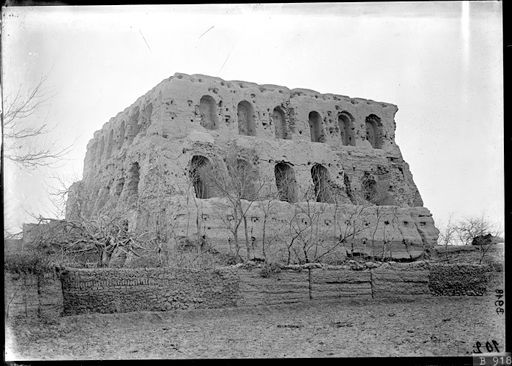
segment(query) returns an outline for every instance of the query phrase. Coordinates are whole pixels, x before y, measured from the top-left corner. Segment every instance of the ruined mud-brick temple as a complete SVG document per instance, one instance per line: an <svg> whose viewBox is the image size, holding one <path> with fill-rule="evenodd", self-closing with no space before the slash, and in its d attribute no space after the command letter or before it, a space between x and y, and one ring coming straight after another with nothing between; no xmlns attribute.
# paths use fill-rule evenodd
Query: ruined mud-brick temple
<svg viewBox="0 0 512 366"><path fill-rule="evenodd" d="M230 156L253 173L251 192L242 203L248 208L246 215L247 228L239 226L240 255L296 262L315 259L336 260L350 254L410 260L422 257L437 241L438 233L429 210L425 208L408 166L395 141L395 118L398 108L392 104L334 94L322 94L315 91L241 81L226 81L215 77L177 73L159 84L104 125L88 144L82 180L73 184L67 204L66 218L91 218L102 214L125 216L131 230L150 231L170 246L186 238L199 238L220 253L234 252L232 223L238 220L225 193L204 174L195 174L210 166L220 175L229 175ZM245 246L245 229L251 245Z"/></svg>

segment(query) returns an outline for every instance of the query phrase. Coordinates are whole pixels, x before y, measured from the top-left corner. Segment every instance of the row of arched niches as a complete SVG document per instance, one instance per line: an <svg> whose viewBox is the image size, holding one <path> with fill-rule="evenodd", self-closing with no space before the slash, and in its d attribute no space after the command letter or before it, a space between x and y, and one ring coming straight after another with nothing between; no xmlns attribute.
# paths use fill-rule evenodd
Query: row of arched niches
<svg viewBox="0 0 512 366"><path fill-rule="evenodd" d="M256 136L256 125L254 109L251 103L245 99L237 104L237 113L238 131L240 135ZM212 130L218 129L220 124L218 116L217 104L212 96L208 95L203 95L200 100L199 106L199 110L202 126L207 129ZM292 133L294 133L294 126L285 108L277 105L273 110L271 116L274 127L275 137L279 139L291 139ZM354 125L354 118L348 111L343 111L337 114L337 120L340 139L345 146L355 146ZM383 140L382 121L376 114L370 114L365 118L366 138L370 143L372 147L378 149L382 148ZM325 142L325 131L322 117L319 112L312 110L308 116L308 122L310 130L311 142Z"/></svg>
<svg viewBox="0 0 512 366"><path fill-rule="evenodd" d="M224 169L217 165L213 165L210 159L202 155L193 155L188 166L188 177L193 188L196 198L203 199L225 196L227 187L241 187L240 198L248 200L260 200L263 196L259 196L262 187L259 182L257 169L247 160L242 158L237 159L233 166L228 166ZM274 163L274 173L277 196L279 200L291 203L303 201L305 197L300 196L293 165L284 161ZM317 202L330 203L339 202L337 197L341 192L337 190L342 187L333 184L326 166L316 163L311 166L310 172L314 190L310 193L315 195L311 198ZM113 186L115 196L120 196L122 192L127 200L137 200L139 191L140 168L138 162L134 162L123 176ZM372 174L366 173L362 176L360 196L365 200L376 205L389 204L380 201L378 196L376 179ZM356 198L348 175L343 174L343 194L349 203L356 204ZM221 176L225 174L229 175L236 183L219 186L219 182L230 182L226 179L217 179L213 176Z"/></svg>
<svg viewBox="0 0 512 366"><path fill-rule="evenodd" d="M102 134L100 138L94 140L89 155L95 165L109 158L113 151L119 149L126 140L130 144L138 133L147 129L150 123L153 107L153 103L145 103L140 109L138 105L131 113L126 122L122 121L120 128L115 131L111 128L106 136ZM271 113L271 120L276 138L290 140L295 132L295 126L294 119L286 108L280 105L275 107ZM220 128L218 105L213 97L209 95L203 95L200 100L198 110L200 117L200 123L205 129L214 130ZM254 108L248 100L241 100L237 106L237 122L239 135L256 136L257 132ZM337 129L342 144L346 146L355 146L355 119L348 111L342 111L337 114ZM365 119L366 138L374 149L382 149L384 137L382 119L374 114L369 114ZM308 122L312 142L322 143L326 141L326 137L323 119L319 112L313 110L308 113Z"/></svg>
<svg viewBox="0 0 512 366"><path fill-rule="evenodd" d="M259 174L256 167L244 158L238 158L224 169L217 165L213 165L210 159L202 155L193 155L188 166L188 175L194 189L195 196L200 199L205 199L224 196L227 188L237 187L241 189L238 193L242 199L251 200L263 200L264 195L260 197L264 183L259 180ZM332 203L339 202L340 189L344 190L342 194L350 201L344 203L356 203L356 198L348 175L343 173L343 186L339 186L332 181L327 168L322 164L314 163L310 169L311 181L314 189L311 193L315 202ZM293 164L283 161L276 161L273 168L274 172L276 193L279 200L292 203L306 200L305 193L299 194L299 189L294 171ZM361 178L361 196L367 201L377 205L388 204L378 197L377 184L374 176L367 171ZM214 176L228 174L234 183L222 184L219 188L219 182L224 183L231 180L223 178L216 178Z"/></svg>

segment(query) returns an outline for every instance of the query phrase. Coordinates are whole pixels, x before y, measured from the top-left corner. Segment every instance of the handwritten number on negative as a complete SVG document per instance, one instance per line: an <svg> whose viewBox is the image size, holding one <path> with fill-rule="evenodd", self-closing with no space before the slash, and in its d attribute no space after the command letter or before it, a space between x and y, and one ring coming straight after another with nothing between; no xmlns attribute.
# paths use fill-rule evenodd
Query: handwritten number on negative
<svg viewBox="0 0 512 366"><path fill-rule="evenodd" d="M495 301L496 311L498 315L503 315L504 313L504 307L503 309L504 303L504 299L502 300L503 296L504 297L502 289L497 289L496 292L496 296L498 300Z"/></svg>
<svg viewBox="0 0 512 366"><path fill-rule="evenodd" d="M493 340L491 342L487 341L485 344L485 348L489 353L494 352L498 353L500 352L498 346L499 345L497 341ZM482 350L479 348L483 347L481 343L477 341L473 347L473 352L474 354L478 354L482 353Z"/></svg>

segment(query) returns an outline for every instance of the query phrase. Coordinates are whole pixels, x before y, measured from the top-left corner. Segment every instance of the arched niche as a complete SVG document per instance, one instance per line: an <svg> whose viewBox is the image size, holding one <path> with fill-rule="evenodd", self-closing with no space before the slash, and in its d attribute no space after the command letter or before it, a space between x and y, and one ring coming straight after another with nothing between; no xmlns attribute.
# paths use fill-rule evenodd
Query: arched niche
<svg viewBox="0 0 512 366"><path fill-rule="evenodd" d="M308 118L310 129L311 141L314 142L324 142L325 140L323 129L322 119L319 113L315 111L311 111L313 112L310 112Z"/></svg>
<svg viewBox="0 0 512 366"><path fill-rule="evenodd" d="M341 138L343 145L348 146L355 146L354 131L354 126L353 122L354 120L351 114L345 111L338 114L338 121Z"/></svg>
<svg viewBox="0 0 512 366"><path fill-rule="evenodd" d="M370 114L372 115L367 116L365 120L366 130L366 138L370 143L372 147L378 149L382 148L383 141L382 130L382 123L380 118L374 114Z"/></svg>
<svg viewBox="0 0 512 366"><path fill-rule="evenodd" d="M239 135L256 136L256 129L253 115L254 113L252 105L247 101L244 100L239 103L237 109L238 125Z"/></svg>
<svg viewBox="0 0 512 366"><path fill-rule="evenodd" d="M199 109L201 116L201 125L206 128L212 130L218 128L217 111L216 103L214 99L209 95L203 95L200 100Z"/></svg>
<svg viewBox="0 0 512 366"><path fill-rule="evenodd" d="M331 190L329 182L329 174L327 169L323 165L319 164L315 164L311 169L311 175L314 185L314 190L317 203L318 202L322 202L331 203L332 201L332 197Z"/></svg>
<svg viewBox="0 0 512 366"><path fill-rule="evenodd" d="M374 176L367 172L365 172L365 173L362 180L362 185L361 185L363 197L366 201L371 202L369 203L377 204L378 200L378 196L377 183L374 177Z"/></svg>
<svg viewBox="0 0 512 366"><path fill-rule="evenodd" d="M209 159L204 156L200 155L194 155L191 160L190 165L189 172L189 176L193 185L196 197L200 199L206 199L212 197L212 189L210 181L212 172L212 165Z"/></svg>
<svg viewBox="0 0 512 366"><path fill-rule="evenodd" d="M276 164L274 170L277 188L280 200L292 203L296 201L296 183L295 174L293 169L288 163L281 162Z"/></svg>
<svg viewBox="0 0 512 366"><path fill-rule="evenodd" d="M228 172L230 176L233 188L240 197L240 198L248 200L255 200L256 198L255 181L257 177L253 167L247 160L241 158L237 158L236 162L232 163L233 167L228 165Z"/></svg>
<svg viewBox="0 0 512 366"><path fill-rule="evenodd" d="M285 114L282 108L280 107L275 107L272 114L272 119L274 124L275 132L275 137L278 138L283 139L287 139L291 138L289 136L288 127L286 123L286 119Z"/></svg>

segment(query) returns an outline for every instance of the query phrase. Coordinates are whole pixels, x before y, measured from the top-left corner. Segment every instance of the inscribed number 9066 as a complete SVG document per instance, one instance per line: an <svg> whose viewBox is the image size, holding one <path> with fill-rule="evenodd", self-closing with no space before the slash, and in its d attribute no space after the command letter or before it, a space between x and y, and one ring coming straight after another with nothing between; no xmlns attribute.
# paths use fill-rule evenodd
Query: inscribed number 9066
<svg viewBox="0 0 512 366"><path fill-rule="evenodd" d="M496 296L498 300L495 301L496 311L498 315L502 315L504 314L504 310L503 305L504 307L504 301L502 298L504 297L503 293L504 291L500 289L497 289L496 292Z"/></svg>

